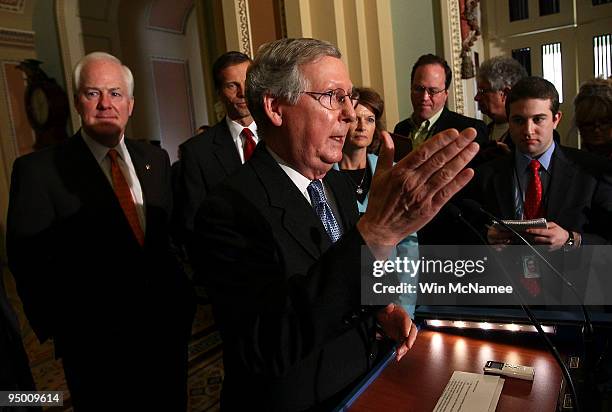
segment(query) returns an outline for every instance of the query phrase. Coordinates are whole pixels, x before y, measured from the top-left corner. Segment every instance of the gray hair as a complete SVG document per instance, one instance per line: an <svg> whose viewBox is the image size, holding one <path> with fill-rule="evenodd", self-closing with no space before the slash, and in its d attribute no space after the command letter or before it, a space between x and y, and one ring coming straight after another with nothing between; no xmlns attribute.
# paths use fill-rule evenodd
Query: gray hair
<svg viewBox="0 0 612 412"><path fill-rule="evenodd" d="M478 69L477 79L483 81L488 81L490 84L492 89L496 91L502 90L506 87L511 87L523 78L527 77L528 75L524 67L516 60L510 57L504 56L497 56L483 62Z"/></svg>
<svg viewBox="0 0 612 412"><path fill-rule="evenodd" d="M125 81L128 87L129 97L133 97L134 85L134 79L131 70L120 61L117 57L105 52L93 52L84 56L78 61L73 70L73 83L74 93L76 94L80 87L81 83L81 71L85 66L93 61L109 61L117 64L122 67Z"/></svg>
<svg viewBox="0 0 612 412"><path fill-rule="evenodd" d="M246 82L246 96L249 109L259 127L267 125L269 121L263 109L263 101L265 96L269 96L283 100L290 104L296 104L301 93L309 88L309 82L301 73L300 67L326 56L341 58L341 54L338 48L329 42L308 38L301 38L297 39L282 39L262 45L259 49L253 63L248 70Z"/></svg>

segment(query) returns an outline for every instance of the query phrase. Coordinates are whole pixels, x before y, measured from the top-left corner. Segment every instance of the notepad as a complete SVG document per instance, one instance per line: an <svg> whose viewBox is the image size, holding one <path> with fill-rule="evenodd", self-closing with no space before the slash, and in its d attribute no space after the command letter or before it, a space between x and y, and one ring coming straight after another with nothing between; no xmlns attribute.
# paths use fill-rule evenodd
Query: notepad
<svg viewBox="0 0 612 412"><path fill-rule="evenodd" d="M503 223L517 231L521 232L531 228L547 228L547 220L544 218L536 218L538 219L518 220L502 220ZM503 226L498 223L494 223L492 226L502 230L505 230Z"/></svg>
<svg viewBox="0 0 612 412"><path fill-rule="evenodd" d="M455 371L451 377L436 405L433 412L494 412L500 397L504 382L504 379L498 376L486 375L474 373Z"/></svg>

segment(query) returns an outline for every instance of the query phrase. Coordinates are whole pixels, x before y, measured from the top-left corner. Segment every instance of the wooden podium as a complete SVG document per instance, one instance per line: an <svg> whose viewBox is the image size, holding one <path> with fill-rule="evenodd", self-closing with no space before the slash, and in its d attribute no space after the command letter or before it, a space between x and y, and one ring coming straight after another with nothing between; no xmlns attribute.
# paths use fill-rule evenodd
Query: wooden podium
<svg viewBox="0 0 612 412"><path fill-rule="evenodd" d="M496 411L544 412L555 411L561 382L561 372L552 355L548 353L537 335L526 336L518 333L496 334L492 332L478 331L479 338L472 334L457 334L434 330L421 330L413 347L398 364L393 359L377 378L354 402L348 410L353 412L376 411L389 411L432 412L454 370L481 373L486 361L493 360L535 367L535 377L533 382L509 378L506 378Z"/></svg>

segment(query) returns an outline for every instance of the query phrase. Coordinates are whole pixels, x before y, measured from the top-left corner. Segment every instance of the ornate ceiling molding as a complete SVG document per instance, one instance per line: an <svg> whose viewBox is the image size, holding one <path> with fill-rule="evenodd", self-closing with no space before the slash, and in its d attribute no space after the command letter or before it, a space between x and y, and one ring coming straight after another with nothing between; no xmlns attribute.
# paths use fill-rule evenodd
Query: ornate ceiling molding
<svg viewBox="0 0 612 412"><path fill-rule="evenodd" d="M25 0L0 0L0 10L18 13L23 13L24 8Z"/></svg>
<svg viewBox="0 0 612 412"><path fill-rule="evenodd" d="M17 47L34 48L35 33L32 31L17 30L17 29L0 28L0 44L8 46Z"/></svg>

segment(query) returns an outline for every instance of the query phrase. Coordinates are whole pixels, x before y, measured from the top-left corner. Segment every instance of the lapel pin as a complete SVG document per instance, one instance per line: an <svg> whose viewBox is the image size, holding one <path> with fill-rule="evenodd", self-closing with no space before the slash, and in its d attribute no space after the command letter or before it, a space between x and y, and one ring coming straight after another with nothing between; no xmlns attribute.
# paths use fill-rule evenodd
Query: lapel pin
<svg viewBox="0 0 612 412"><path fill-rule="evenodd" d="M150 170L151 169L151 165L150 164L146 164L145 167L146 170Z"/></svg>

